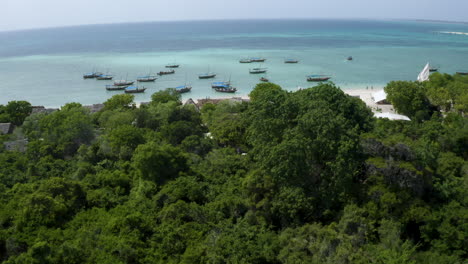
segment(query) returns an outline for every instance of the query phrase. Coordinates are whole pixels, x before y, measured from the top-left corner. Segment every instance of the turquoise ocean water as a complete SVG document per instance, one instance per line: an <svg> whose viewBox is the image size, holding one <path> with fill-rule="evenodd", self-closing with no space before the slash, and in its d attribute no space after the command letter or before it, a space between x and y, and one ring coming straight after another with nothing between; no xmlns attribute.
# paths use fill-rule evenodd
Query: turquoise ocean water
<svg viewBox="0 0 468 264"><path fill-rule="evenodd" d="M370 87L378 88L393 80L413 80L428 61L442 72L468 71L468 35L445 34L440 32L468 32L468 24L399 21L345 20L245 20L232 21L166 22L100 25L7 32L0 32L0 105L12 100L28 100L34 105L57 107L69 102L79 102L83 104L101 103L117 92L107 92L104 87L112 81L83 80L82 75L96 67L99 71L113 73L117 79L126 78L133 79L150 71L154 73L164 69L165 64L176 62L181 65L174 75L163 76L154 83L144 84L148 89L145 94L136 94L136 101L148 101L152 93L162 89L190 83L193 87L191 92L183 95L184 98L198 98L227 96L216 92L209 86L212 81L230 80L238 90L237 95L247 95L261 76L265 76L285 89L294 90L298 87L309 87L314 84L306 82L306 74L330 74L334 82L344 89L356 89ZM239 64L238 60L245 57L266 57L266 63ZM248 73L249 68L258 66L268 67L267 75L252 75ZM196 74L212 71L218 74L216 79L199 80ZM301 61L297 64L283 64L285 58L295 58ZM353 56L353 61L346 61L347 56Z"/></svg>

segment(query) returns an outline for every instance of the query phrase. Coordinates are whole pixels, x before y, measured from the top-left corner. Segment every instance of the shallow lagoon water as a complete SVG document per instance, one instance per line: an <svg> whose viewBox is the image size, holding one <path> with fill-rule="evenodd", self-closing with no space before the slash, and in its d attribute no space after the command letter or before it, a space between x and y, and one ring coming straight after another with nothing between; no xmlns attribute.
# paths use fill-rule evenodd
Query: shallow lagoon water
<svg viewBox="0 0 468 264"><path fill-rule="evenodd" d="M116 79L134 79L138 76L163 70L166 64L176 62L180 65L175 74L162 76L153 83L143 83L149 89L143 94L135 94L136 101L148 101L152 93L162 89L190 83L193 87L191 92L183 95L184 98L198 98L227 96L216 92L209 86L212 81L230 80L239 91L234 95L247 95L263 76L289 90L294 90L298 87L309 87L315 84L306 82L306 74L328 74L332 76L332 81L344 89L381 88L391 80L414 80L427 61L440 68L441 72L453 73L462 70L468 70L468 35L443 34L439 32L468 32L468 25L461 24L385 21L308 20L281 21L216 21L102 25L12 32L0 32L0 104L13 100L28 100L34 105L57 107L69 102L88 104L103 102L118 91L109 92L103 87L113 82L82 78L82 74L96 69L114 74ZM255 56L267 58L265 63L239 64L238 59ZM197 74L212 71L218 73L215 79L199 80ZM259 66L268 68L268 74L249 74L248 69ZM286 57L300 60L299 64L284 64ZM347 56L353 56L353 61L346 61Z"/></svg>

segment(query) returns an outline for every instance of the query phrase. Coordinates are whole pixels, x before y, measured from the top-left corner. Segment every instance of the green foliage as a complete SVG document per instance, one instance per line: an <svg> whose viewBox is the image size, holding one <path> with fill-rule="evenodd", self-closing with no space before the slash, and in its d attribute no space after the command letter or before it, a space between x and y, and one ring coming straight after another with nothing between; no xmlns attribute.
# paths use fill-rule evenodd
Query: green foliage
<svg viewBox="0 0 468 264"><path fill-rule="evenodd" d="M397 101L413 115L415 121L376 120L362 101L345 94L333 84L325 84L295 92L289 92L274 84L262 82L252 91L250 103L206 104L199 113L193 107L181 105L180 95L171 89L155 93L150 104L135 108L132 95L117 95L107 101L104 110L91 114L78 103L66 104L59 112L31 114L16 131L26 136L29 142L26 153L0 150L0 262L7 263L363 263L464 263L467 258L468 209L468 122L462 102L466 77L433 74L428 83L401 82L388 84ZM0 120L10 120L4 106L0 106ZM445 112L435 112L433 105Z"/></svg>
<svg viewBox="0 0 468 264"><path fill-rule="evenodd" d="M163 184L166 181L177 177L180 172L188 171L187 159L183 152L178 148L167 144L163 144L151 142L138 146L133 157L133 162L135 167L139 172L143 179L153 181L159 184Z"/></svg>
<svg viewBox="0 0 468 264"><path fill-rule="evenodd" d="M0 122L3 123L10 122L17 126L22 125L26 117L30 115L32 111L32 107L30 103L26 101L11 101L5 106L0 106Z"/></svg>
<svg viewBox="0 0 468 264"><path fill-rule="evenodd" d="M425 94L425 89L424 84L420 82L400 81L392 81L385 87L385 91L387 94L387 98L392 104L396 110L400 113L408 116L413 119L420 120L428 119L431 115L431 106Z"/></svg>
<svg viewBox="0 0 468 264"><path fill-rule="evenodd" d="M117 94L108 99L104 104L104 109L102 110L117 110L128 109L134 107L134 95L128 94Z"/></svg>
<svg viewBox="0 0 468 264"><path fill-rule="evenodd" d="M151 95L151 104L156 104L172 102L176 102L180 104L181 97L180 93L177 92L176 89L170 88L172 89L167 89L160 91L157 92Z"/></svg>

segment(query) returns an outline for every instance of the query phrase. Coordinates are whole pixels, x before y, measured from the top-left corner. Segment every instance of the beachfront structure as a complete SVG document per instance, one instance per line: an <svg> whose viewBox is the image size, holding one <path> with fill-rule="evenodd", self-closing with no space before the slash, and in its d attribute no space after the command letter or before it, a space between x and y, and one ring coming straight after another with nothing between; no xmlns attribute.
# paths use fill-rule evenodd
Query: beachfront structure
<svg viewBox="0 0 468 264"><path fill-rule="evenodd" d="M397 114L391 113L374 113L374 116L378 118L387 118L391 120L398 120L411 121L410 118L404 115Z"/></svg>
<svg viewBox="0 0 468 264"><path fill-rule="evenodd" d="M385 91L383 90L381 90L371 94L372 98L376 104L389 104L389 102L387 100L387 95Z"/></svg>

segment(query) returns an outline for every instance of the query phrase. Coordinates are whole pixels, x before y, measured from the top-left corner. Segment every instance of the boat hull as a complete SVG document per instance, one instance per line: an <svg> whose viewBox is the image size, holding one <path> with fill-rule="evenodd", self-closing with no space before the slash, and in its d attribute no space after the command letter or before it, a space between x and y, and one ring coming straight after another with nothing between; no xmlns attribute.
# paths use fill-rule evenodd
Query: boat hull
<svg viewBox="0 0 468 264"><path fill-rule="evenodd" d="M162 71L158 73L157 74L161 76L162 75L166 75L173 74L176 72L174 71L170 71L164 72L166 71Z"/></svg>
<svg viewBox="0 0 468 264"><path fill-rule="evenodd" d="M199 79L210 79L215 77L217 75L205 75L207 76L204 75L202 76L198 76Z"/></svg>
<svg viewBox="0 0 468 264"><path fill-rule="evenodd" d="M215 91L219 92L228 93L234 93L238 90L235 88L215 88Z"/></svg>
<svg viewBox="0 0 468 264"><path fill-rule="evenodd" d="M330 77L321 77L319 78L307 78L307 81L310 82L320 82L327 81L332 78Z"/></svg>
<svg viewBox="0 0 468 264"><path fill-rule="evenodd" d="M134 84L134 82L132 81L130 82L114 82L114 86L128 86Z"/></svg>
<svg viewBox="0 0 468 264"><path fill-rule="evenodd" d="M456 72L456 74L461 75L468 75L468 72Z"/></svg>
<svg viewBox="0 0 468 264"><path fill-rule="evenodd" d="M137 79L138 82L153 82L158 78L146 78L144 79Z"/></svg>
<svg viewBox="0 0 468 264"><path fill-rule="evenodd" d="M191 91L192 87L189 87L181 89L177 89L175 90L179 93L186 93Z"/></svg>
<svg viewBox="0 0 468 264"><path fill-rule="evenodd" d="M106 90L111 91L123 90L127 88L129 86L106 86Z"/></svg>
<svg viewBox="0 0 468 264"><path fill-rule="evenodd" d="M140 88L142 89L129 90L125 90L125 93L141 93L145 92L146 88Z"/></svg>

